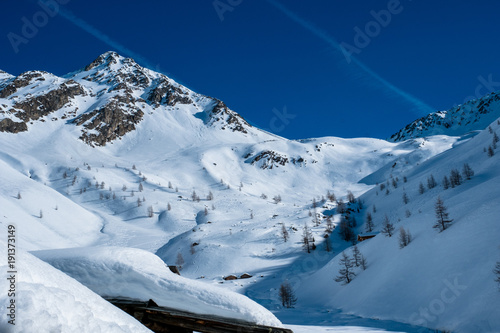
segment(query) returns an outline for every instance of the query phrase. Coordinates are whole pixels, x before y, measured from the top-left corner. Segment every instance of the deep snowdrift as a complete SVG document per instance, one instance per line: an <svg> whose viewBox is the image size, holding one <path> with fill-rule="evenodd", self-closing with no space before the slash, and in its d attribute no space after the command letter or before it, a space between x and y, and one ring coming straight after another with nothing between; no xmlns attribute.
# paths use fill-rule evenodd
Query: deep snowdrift
<svg viewBox="0 0 500 333"><path fill-rule="evenodd" d="M202 314L210 314L249 321L254 323L271 326L282 326L281 322L266 309L244 296L212 286L184 278L172 273L161 259L147 251L128 248L105 247L39 251L32 253L80 282L101 296L116 297L120 296L144 300L152 299L159 305Z"/></svg>
<svg viewBox="0 0 500 333"><path fill-rule="evenodd" d="M17 268L16 303L16 315L15 327L5 322L7 317L3 313L0 325L0 331L49 333L57 332L121 333L128 332L132 333L147 332L152 332L132 317L103 299L77 281L30 254L18 249L16 258ZM5 310L10 299L9 299L6 292L2 292L0 296L0 303ZM9 290L7 278L1 278L0 288L4 291ZM1 238L2 257L6 258L4 251L7 243ZM3 259L0 269L4 272L9 271ZM6 227L2 226L1 230L5 232Z"/></svg>

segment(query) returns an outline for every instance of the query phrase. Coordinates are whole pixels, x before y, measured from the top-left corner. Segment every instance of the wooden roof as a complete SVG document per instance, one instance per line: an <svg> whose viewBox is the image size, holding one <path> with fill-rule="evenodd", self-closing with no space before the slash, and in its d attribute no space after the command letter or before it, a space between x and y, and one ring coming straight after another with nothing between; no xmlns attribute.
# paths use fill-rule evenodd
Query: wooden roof
<svg viewBox="0 0 500 333"><path fill-rule="evenodd" d="M293 333L291 329L273 327L260 325L242 320L211 315L197 314L185 311L159 306L152 300L144 301L125 298L107 298L108 301L134 317L150 329L155 332L161 333L166 332L173 332L192 333L193 331L205 333Z"/></svg>

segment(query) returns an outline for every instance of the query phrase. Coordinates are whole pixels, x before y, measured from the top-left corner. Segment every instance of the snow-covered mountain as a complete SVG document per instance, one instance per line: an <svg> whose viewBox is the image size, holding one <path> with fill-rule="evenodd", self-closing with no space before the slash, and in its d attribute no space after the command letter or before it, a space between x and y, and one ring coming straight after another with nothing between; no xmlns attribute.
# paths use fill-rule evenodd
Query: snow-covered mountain
<svg viewBox="0 0 500 333"><path fill-rule="evenodd" d="M420 331L422 326L466 332L474 329L491 332L500 330L495 311L500 305L492 270L498 257L499 159L493 133L500 133L497 94L470 103L463 122L453 122L447 135L433 135L438 122L424 130L408 129L391 142L368 138L346 139L329 137L291 141L253 127L218 99L196 93L168 78L109 51L80 70L60 77L41 71L29 71L16 77L0 71L0 203L3 229L16 224L18 244L31 268L29 280L20 275L19 290L33 293L34 284L42 285L47 294L93 293L92 303L99 295L152 298L160 304L198 312L206 312L276 326L294 324L294 332L322 331L318 326L346 324L410 332ZM349 219L353 234L363 233L368 212L373 216L376 231L380 231L386 213L396 227L405 226L415 238L406 248L399 250L396 237L377 236L358 245L369 264L352 282L345 286L335 282L341 252L352 253L352 242L343 240L338 231L345 216ZM73 318L70 298L58 318L43 312L40 298L31 297L23 309L44 319L40 332L59 327L70 330L69 318ZM455 223L441 234L433 228L433 206L438 195L443 198ZM114 314L94 316L93 323L103 331L119 331L110 322L132 332L137 323ZM468 289L441 310L435 296L457 277ZM455 168L461 171L466 162L475 170L474 177L445 191L440 181ZM277 289L287 279L299 295L296 309L282 309ZM306 224L316 249L308 253L303 250L304 229ZM61 271L72 286L59 291L50 279L62 280ZM431 173L440 185L419 193L420 181L426 186ZM432 320L413 313L436 305ZM164 264L182 266L182 279L166 270ZM250 274L250 278L225 281L224 276ZM21 327L31 331L34 323L19 317ZM83 311L92 312L92 304L78 299ZM351 199L345 212L338 208ZM403 204L403 191L410 202ZM332 251L324 251L328 241ZM282 229L289 235L285 242Z"/></svg>
<svg viewBox="0 0 500 333"><path fill-rule="evenodd" d="M0 112L3 116L0 129L4 132L16 133L30 130L44 122L52 122L62 125L73 125L81 140L92 146L103 146L121 138L128 133L135 130L144 121L146 112L151 115L156 112L168 117L161 124L168 127L164 130L175 130L184 129L185 133L199 132L207 128L215 128L248 134L252 127L236 113L228 109L222 101L195 93L165 76L142 67L129 58L124 58L113 52L107 52L82 69L60 78L49 73L38 71L29 71L15 77L3 73L0 77L1 101ZM202 124L198 123L191 118L202 119Z"/></svg>
<svg viewBox="0 0 500 333"><path fill-rule="evenodd" d="M441 135L460 136L472 131L482 130L500 116L500 92L492 92L478 99L474 99L445 111L435 112L416 120L409 124L399 131L391 136L389 140L394 142L398 142L414 138L436 135Z"/></svg>
<svg viewBox="0 0 500 333"><path fill-rule="evenodd" d="M359 198L368 206L354 217L365 222L360 232L365 231L367 214L371 215L375 224L374 231L383 231L385 216L391 221L395 228L393 237L382 234L359 244L359 249L367 259L368 265L366 270L356 269L357 275L349 285L331 284L331 278L338 275L340 255L302 282L298 297L310 304L327 305L364 316L395 320L455 332L497 332L500 328L500 294L492 271L500 257L500 230L498 226L500 214L500 157L497 149L493 157L484 150L492 145L494 133L500 133L500 119L472 138L456 142L453 148L407 170L399 170L395 167L391 173L376 173L366 179L377 185ZM443 200L452 222L449 228L441 232L433 226L437 223L435 207L438 197ZM411 234L412 241L401 249L400 227ZM458 171L457 185L445 185L444 177L452 178L453 169ZM466 164L474 171L469 180L464 169ZM331 289L326 294L322 286L329 284ZM353 248L344 251L351 256Z"/></svg>

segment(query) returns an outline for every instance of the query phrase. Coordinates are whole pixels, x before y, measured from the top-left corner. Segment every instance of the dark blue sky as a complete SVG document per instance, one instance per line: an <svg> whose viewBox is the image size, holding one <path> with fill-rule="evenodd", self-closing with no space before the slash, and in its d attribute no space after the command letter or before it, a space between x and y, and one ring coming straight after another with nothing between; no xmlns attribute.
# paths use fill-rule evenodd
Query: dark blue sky
<svg viewBox="0 0 500 333"><path fill-rule="evenodd" d="M45 70L60 75L83 67L105 51L114 50L123 55L133 57L142 65L162 72L197 92L219 98L253 124L291 139L324 136L358 137L363 136L386 138L409 122L432 110L443 110L474 96L479 97L493 90L500 90L500 22L498 18L500 3L493 0L462 1L392 0L355 1L339 0L233 0L133 1L55 0L63 10L46 15L40 4L33 0L3 0L0 16L0 69L15 74L34 69ZM349 60L343 54L339 45L355 52ZM37 24L36 31L26 29L27 22Z"/></svg>

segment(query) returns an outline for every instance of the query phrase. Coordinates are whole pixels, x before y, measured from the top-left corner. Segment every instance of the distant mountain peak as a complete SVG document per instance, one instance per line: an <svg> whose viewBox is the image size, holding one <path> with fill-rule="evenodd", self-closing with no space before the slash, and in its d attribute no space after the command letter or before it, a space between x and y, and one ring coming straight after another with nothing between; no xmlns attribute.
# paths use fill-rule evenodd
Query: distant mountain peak
<svg viewBox="0 0 500 333"><path fill-rule="evenodd" d="M108 67L114 64L116 64L123 60L125 58L121 56L117 53L113 51L107 51L99 56L93 61L84 68L84 71L88 71L94 68L99 66L103 66Z"/></svg>
<svg viewBox="0 0 500 333"><path fill-rule="evenodd" d="M390 137L389 141L398 142L415 138L436 135L440 135L459 136L475 130L482 130L500 116L500 92L493 92L478 99L474 99L445 111L440 111L429 114L412 122Z"/></svg>

